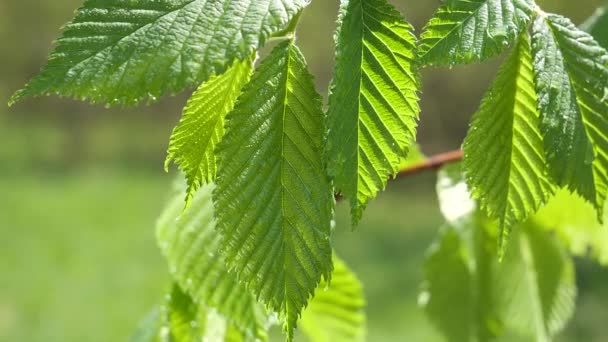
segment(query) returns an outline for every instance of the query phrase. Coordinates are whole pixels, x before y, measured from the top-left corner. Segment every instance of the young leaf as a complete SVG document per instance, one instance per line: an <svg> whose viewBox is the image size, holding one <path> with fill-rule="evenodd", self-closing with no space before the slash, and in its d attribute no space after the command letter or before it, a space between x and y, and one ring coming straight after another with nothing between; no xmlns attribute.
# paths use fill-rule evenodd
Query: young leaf
<svg viewBox="0 0 608 342"><path fill-rule="evenodd" d="M519 33L523 32L531 19L533 0L449 0L439 8L435 15L426 26L421 36L420 57L423 64L431 65L435 64L444 65L450 65L475 62L489 58L502 52L511 43L515 41Z"/></svg>
<svg viewBox="0 0 608 342"><path fill-rule="evenodd" d="M562 241L572 254L585 257L591 257L604 266L608 266L608 211L604 211L604 224L600 225L597 221L593 209L588 206L581 198L573 194L569 194L565 189L558 192L554 198L535 215L531 218L535 224L544 229L555 232L557 237Z"/></svg>
<svg viewBox="0 0 608 342"><path fill-rule="evenodd" d="M474 115L471 127L464 143L464 172L473 197L478 200L481 208L491 217L498 220L501 228L500 239L504 241L513 225L524 220L538 209L552 191L552 186L546 177L547 173L542 140L538 126L537 96L534 87L530 44L527 35L522 35L514 50L505 62L491 88L485 96L478 112Z"/></svg>
<svg viewBox="0 0 608 342"><path fill-rule="evenodd" d="M62 36L57 41L46 67L10 100L11 105L25 96L55 94L111 104L135 104L145 99L154 100L166 93L176 93L191 85L199 84L214 73L220 74L236 59L242 60L249 57L273 33L285 28L289 21L310 1L304 0L245 0L241 1L221 0L210 1L206 0L86 0L71 22L66 25Z"/></svg>
<svg viewBox="0 0 608 342"><path fill-rule="evenodd" d="M330 224L334 199L322 160L324 129L324 117L321 107L321 99L314 89L312 77L307 70L303 56L291 40L278 45L261 64L244 90L234 109L227 117L225 136L217 147L218 163L217 185L214 196L218 228L223 235L222 248L229 268L236 271L239 277L260 300L285 318L285 328L291 341L297 319L323 276L327 281L331 272Z"/></svg>
<svg viewBox="0 0 608 342"><path fill-rule="evenodd" d="M608 4L604 6L597 9L593 16L588 19L581 27L584 30L590 33L594 38L603 48L608 49Z"/></svg>
<svg viewBox="0 0 608 342"><path fill-rule="evenodd" d="M129 339L129 342L160 342L160 331L162 324L161 315L161 311L159 308L155 308L148 313L146 315L139 323L135 331Z"/></svg>
<svg viewBox="0 0 608 342"><path fill-rule="evenodd" d="M353 220L353 224L357 224L368 201L385 187L387 179L398 171L400 165L416 135L416 128L419 111L417 91L419 87L418 75L415 66L415 39L412 28L386 0L343 0L340 10L339 29L336 38L336 62L329 101L328 126L328 168L337 190L350 200Z"/></svg>
<svg viewBox="0 0 608 342"><path fill-rule="evenodd" d="M595 42L591 36L575 27L569 20L557 15L542 13L535 21L533 28L533 42L535 81L537 91L539 95L540 125L543 136L546 156L552 177L557 184L579 194L595 206L601 219L608 185L608 53Z"/></svg>
<svg viewBox="0 0 608 342"><path fill-rule="evenodd" d="M215 224L211 196L213 185L205 185L194 196L188 209L183 210L182 187L176 190L176 195L167 205L157 224L157 240L163 254L167 260L171 274L181 289L193 299L210 308L214 308L248 336L265 340L267 319L263 309L245 287L238 282L235 274L229 273L224 260L219 254L220 236L215 230Z"/></svg>
<svg viewBox="0 0 608 342"><path fill-rule="evenodd" d="M211 78L197 89L188 102L184 110L179 124L174 130L171 137L165 166L167 170L171 161L175 161L186 176L188 186L186 200L187 204L201 184L210 182L215 178L216 170L216 161L214 151L215 146L221 139L224 133L224 118L228 112L232 110L233 106L241 92L242 87L248 82L253 67L251 58L237 62L223 74Z"/></svg>
<svg viewBox="0 0 608 342"><path fill-rule="evenodd" d="M309 337L311 341L320 342L356 342L365 340L366 329L364 307L365 309L365 299L361 283L343 261L333 255L334 266L331 282L322 281L316 291L314 296L309 305L304 311L300 322L302 329Z"/></svg>

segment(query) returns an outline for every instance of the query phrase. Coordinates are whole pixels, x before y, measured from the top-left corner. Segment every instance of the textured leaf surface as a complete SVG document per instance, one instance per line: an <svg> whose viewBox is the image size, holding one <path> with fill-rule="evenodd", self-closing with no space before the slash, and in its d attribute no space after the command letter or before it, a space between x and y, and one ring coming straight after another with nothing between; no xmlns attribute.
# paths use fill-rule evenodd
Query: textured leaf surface
<svg viewBox="0 0 608 342"><path fill-rule="evenodd" d="M554 231L559 239L567 246L570 252L578 256L589 256L593 258L603 265L608 267L608 211L604 211L604 224L600 225L597 221L594 211L579 197L562 190L556 194L556 196L533 217L534 223L541 227L550 231Z"/></svg>
<svg viewBox="0 0 608 342"><path fill-rule="evenodd" d="M528 37L523 35L514 50L505 62L491 88L485 96L478 112L474 115L471 127L464 143L464 170L471 193L479 202L481 208L491 217L499 221L501 229L500 239L504 240L513 225L524 220L538 209L552 191L552 186L548 180L542 140L538 126L537 96L534 88L532 64Z"/></svg>
<svg viewBox="0 0 608 342"><path fill-rule="evenodd" d="M238 282L235 274L229 273L224 260L219 254L220 234L216 231L211 196L213 185L206 185L200 189L192 199L190 207L184 211L182 195L183 187L178 187L176 196L172 199L164 210L157 224L157 240L162 252L167 260L173 278L184 292L204 305L215 309L248 336L265 340L266 316L263 309L245 287Z"/></svg>
<svg viewBox="0 0 608 342"><path fill-rule="evenodd" d="M223 74L213 77L199 87L194 93L188 102L183 112L180 122L173 132L170 141L165 167L167 169L171 161L175 161L186 176L188 185L186 200L187 203L202 184L211 182L215 178L216 170L216 160L214 152L214 148L221 139L224 133L224 118L233 107L244 85L248 82L252 69L252 59L247 59L237 62Z"/></svg>
<svg viewBox="0 0 608 342"><path fill-rule="evenodd" d="M426 26L421 36L420 54L422 63L427 64L451 65L474 62L489 58L503 51L511 43L515 41L519 33L525 30L530 19L534 1L528 0L448 0L438 10L435 15Z"/></svg>
<svg viewBox="0 0 608 342"><path fill-rule="evenodd" d="M329 237L333 203L333 195L322 160L324 129L324 115L321 109L321 99L314 89L312 77L307 71L304 59L297 47L289 41L278 45L258 68L232 111L227 117L225 136L218 146L217 153L219 159L217 181L214 197L218 227L224 236L222 247L228 265L260 300L285 318L285 328L291 340L298 316L322 278L329 279L332 267Z"/></svg>
<svg viewBox="0 0 608 342"><path fill-rule="evenodd" d="M322 281L309 305L303 313L300 324L304 332L309 336L311 341L318 342L351 342L364 341L366 333L365 300L362 285L353 272L349 269L345 263L334 255L334 268L332 275L331 284Z"/></svg>
<svg viewBox="0 0 608 342"><path fill-rule="evenodd" d="M56 42L56 46L43 70L11 99L11 104L25 96L53 94L106 103L134 104L145 99L153 100L166 93L175 93L205 80L215 72L220 73L236 59L244 60L273 33L284 29L289 21L307 4L308 0L155 0L86 0L82 8L77 11L74 20L65 26L63 34Z"/></svg>
<svg viewBox="0 0 608 342"><path fill-rule="evenodd" d="M486 219L480 211L475 211L474 204L472 209L460 210L461 215L456 218L453 212L447 211L449 224L442 231L438 240L431 248L425 264L425 278L419 300L425 308L431 319L450 341L487 341L506 334L534 337L536 341L547 341L564 327L574 310L576 290L573 262L552 236L533 224L520 225L514 232L511 242L500 263L497 257L498 252L496 241L499 230L497 225ZM468 200L468 194L460 189L463 183L456 172L459 168L455 165L441 172L438 181L438 194L443 208L451 202L455 204Z"/></svg>
<svg viewBox="0 0 608 342"><path fill-rule="evenodd" d="M608 5L598 8L592 17L591 17L580 27L591 34L600 45L606 49L608 49Z"/></svg>
<svg viewBox="0 0 608 342"><path fill-rule="evenodd" d="M337 190L350 200L354 224L358 222L368 201L384 188L389 177L396 173L412 142L415 138L419 110L417 93L419 82L414 60L416 39L412 33L412 28L386 0L343 0L340 10L339 27L337 38L336 66L334 71L329 102L328 125L328 167Z"/></svg>
<svg viewBox="0 0 608 342"><path fill-rule="evenodd" d="M539 98L539 106L541 117L541 127L547 160L550 166L550 173L557 184L576 192L593 204L598 212L598 217L602 217L603 206L608 188L608 53L596 43L590 35L578 29L567 19L557 15L543 14L536 19L533 28L533 42L535 82Z"/></svg>

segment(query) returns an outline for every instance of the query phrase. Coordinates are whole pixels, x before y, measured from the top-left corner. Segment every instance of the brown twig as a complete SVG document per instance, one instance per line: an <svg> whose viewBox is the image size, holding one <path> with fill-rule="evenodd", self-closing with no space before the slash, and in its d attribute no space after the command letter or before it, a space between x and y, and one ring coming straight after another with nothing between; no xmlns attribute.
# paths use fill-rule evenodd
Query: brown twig
<svg viewBox="0 0 608 342"><path fill-rule="evenodd" d="M425 172L426 171L431 171L436 170L445 165L451 163L457 162L463 159L463 151L459 149L451 151L438 154L427 158L423 161L412 165L405 168L398 172L395 178L403 178ZM336 193L335 200L340 201L344 198L340 195Z"/></svg>

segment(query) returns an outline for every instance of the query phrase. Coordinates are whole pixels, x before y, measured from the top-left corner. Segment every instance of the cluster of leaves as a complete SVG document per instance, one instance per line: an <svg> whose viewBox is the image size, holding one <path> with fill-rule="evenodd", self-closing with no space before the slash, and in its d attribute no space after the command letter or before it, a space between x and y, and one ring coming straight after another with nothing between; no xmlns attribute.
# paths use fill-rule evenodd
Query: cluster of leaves
<svg viewBox="0 0 608 342"><path fill-rule="evenodd" d="M463 173L475 203L453 197L445 207L467 208L466 215L447 210L448 224L428 259L427 288L420 297L439 325L453 340L488 339L508 328L533 333L541 341L558 332L572 311L574 292L572 263L560 246L537 227L555 227L538 215L536 224L525 223L562 187L590 202L601 221L608 184L608 54L592 36L559 15L545 13L531 0L451 0L442 5L417 40L412 27L387 0L341 0L336 36L336 61L326 112L294 37L296 26L308 0L86 0L58 40L46 67L9 101L11 105L25 96L55 94L109 104L135 105L200 84L188 102L171 137L166 167L175 161L187 179L185 208L181 192L169 204L158 224L158 240L175 282L165 306L145 322L156 333L136 335L144 340L190 341L205 338L230 341L266 340L268 327L280 321L290 341L298 321L313 340L360 340L365 335L361 285L332 250L331 231L335 192L350 201L353 227L359 222L366 206L401 168L416 137L420 67L478 62L512 49L474 119L464 145ZM575 253L582 253L599 232L563 228L558 234ZM283 40L256 67L257 51L271 39ZM468 313L447 317L443 306L460 299ZM601 12L585 26L593 33L605 30L605 14ZM523 304L535 306L519 321L510 320L511 313ZM510 250L505 249L506 238L515 225L521 225ZM490 260L496 252L505 258L504 266ZM607 256L599 249L595 254L604 262ZM447 275L458 279L446 285Z"/></svg>

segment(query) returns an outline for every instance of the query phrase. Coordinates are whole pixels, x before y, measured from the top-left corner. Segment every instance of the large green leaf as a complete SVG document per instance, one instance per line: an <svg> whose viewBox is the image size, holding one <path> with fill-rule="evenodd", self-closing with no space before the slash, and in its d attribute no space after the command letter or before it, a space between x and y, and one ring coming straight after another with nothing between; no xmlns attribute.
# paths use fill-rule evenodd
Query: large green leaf
<svg viewBox="0 0 608 342"><path fill-rule="evenodd" d="M486 59L501 52L511 43L515 41L519 33L525 30L530 20L533 7L533 0L447 0L438 10L435 15L426 26L421 36L420 54L421 62L430 65L451 65L463 63L469 63Z"/></svg>
<svg viewBox="0 0 608 342"><path fill-rule="evenodd" d="M215 178L216 170L216 160L214 152L214 148L221 139L224 133L224 118L233 107L244 85L248 82L252 69L252 60L246 59L241 62L237 62L222 75L212 77L195 91L186 106L179 124L174 130L171 137L165 167L167 169L172 160L176 162L181 170L185 173L188 185L186 200L187 203L202 184L211 182Z"/></svg>
<svg viewBox="0 0 608 342"><path fill-rule="evenodd" d="M292 338L297 319L322 278L329 279L332 268L330 239L330 224L334 199L322 160L324 129L324 115L321 109L321 99L314 89L312 77L307 70L303 56L291 40L278 45L261 64L244 90L234 109L226 118L226 134L217 149L218 160L217 188L213 191L219 230L223 235L222 249L226 257L227 264L259 299L284 317L288 339Z"/></svg>
<svg viewBox="0 0 608 342"><path fill-rule="evenodd" d="M304 310L300 323L303 331L315 342L351 342L364 341L366 332L366 320L364 311L365 305L365 299L361 283L345 263L334 255L334 267L331 282L322 281L308 307Z"/></svg>
<svg viewBox="0 0 608 342"><path fill-rule="evenodd" d="M425 277L419 301L425 308L431 319L450 341L487 341L506 334L534 337L536 341L547 341L562 329L574 312L576 289L573 262L555 238L534 224L519 225L500 263L497 257L498 252L496 241L499 229L471 205L459 206L470 199L467 192L462 190L463 180L457 176L457 165L440 173L438 189L442 210L446 213L449 223L441 232L439 239L431 248L425 264ZM462 209L449 211L449 203Z"/></svg>
<svg viewBox="0 0 608 342"><path fill-rule="evenodd" d="M590 33L600 45L606 49L608 49L608 5L598 8L594 14L581 26L582 29Z"/></svg>
<svg viewBox="0 0 608 342"><path fill-rule="evenodd" d="M58 40L46 66L21 90L16 93L9 102L13 103L25 96L53 94L112 104L134 104L146 99L153 100L166 93L176 93L189 86L201 83L214 73L221 73L236 59L242 60L249 57L256 48L260 47L271 34L285 28L289 21L310 1L304 0L155 0L86 0L71 22L66 25L62 36Z"/></svg>
<svg viewBox="0 0 608 342"><path fill-rule="evenodd" d="M535 81L537 91L539 95L540 125L544 141L546 155L552 177L557 184L576 192L593 204L601 218L608 185L608 53L596 43L589 34L576 28L569 20L557 15L542 13L535 21L533 27L533 42Z"/></svg>
<svg viewBox="0 0 608 342"><path fill-rule="evenodd" d="M238 282L235 274L229 273L224 259L219 252L220 234L216 231L211 196L213 185L206 185L201 188L192 199L189 209L183 210L183 187L176 188L176 194L164 210L157 224L157 240L162 252L166 258L169 265L170 273L181 289L200 304L215 309L248 336L264 340L266 336L267 317L263 309L245 287Z"/></svg>
<svg viewBox="0 0 608 342"><path fill-rule="evenodd" d="M608 211L604 211L604 225L598 223L593 210L579 197L562 190L557 193L555 197L532 218L535 224L550 231L554 231L559 239L567 246L571 253L578 256L589 256L593 258L603 265L608 266Z"/></svg>
<svg viewBox="0 0 608 342"><path fill-rule="evenodd" d="M417 91L419 87L418 75L415 66L415 39L412 28L386 0L343 0L340 10L339 29L336 38L336 62L329 101L328 126L328 168L337 190L350 200L354 225L358 222L368 201L384 188L388 178L396 173L416 134L416 128L419 111Z"/></svg>
<svg viewBox="0 0 608 342"><path fill-rule="evenodd" d="M485 96L478 112L474 115L471 127L464 143L464 170L471 193L479 202L481 208L491 217L499 221L501 229L500 239L504 240L513 225L524 220L538 209L552 191L552 186L548 180L542 140L538 126L537 96L534 87L530 44L527 35L523 35L514 50L505 62L491 88Z"/></svg>

